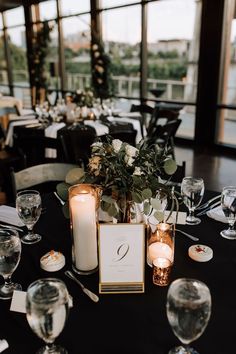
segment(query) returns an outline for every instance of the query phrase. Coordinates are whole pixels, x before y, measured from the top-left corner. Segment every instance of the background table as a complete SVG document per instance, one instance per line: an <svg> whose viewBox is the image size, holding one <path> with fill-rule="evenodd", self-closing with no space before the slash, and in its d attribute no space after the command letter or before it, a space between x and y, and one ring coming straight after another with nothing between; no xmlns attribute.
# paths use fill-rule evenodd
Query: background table
<svg viewBox="0 0 236 354"><path fill-rule="evenodd" d="M166 298L168 287L159 287L152 284L152 269L146 265L145 274L145 294L126 294L100 295L99 303L94 303L81 291L80 287L64 276L64 269L71 269L71 242L69 228L69 221L63 217L60 204L52 194L47 194L43 199L43 205L47 211L42 215L35 228L43 237L40 243L33 245L23 245L21 261L13 276L13 280L21 282L24 291L30 283L38 278L53 276L64 280L74 301L74 305L70 312L68 320L62 333L56 341L66 347L70 354L92 354L100 352L104 354L167 354L169 349L180 342L174 335L167 320L166 311ZM194 243L181 234L176 233L176 242L175 261L172 274L172 280L181 277L187 277L196 278L204 282L209 286L212 296L212 314L208 325L203 335L192 345L202 354L227 354L235 352L235 342L236 294L234 282L236 267L236 242L223 239L219 232L226 226L203 215L202 223L196 226L177 226L200 238L200 243L210 246L214 252L214 256L212 260L206 263L198 263L188 258L188 248ZM10 302L0 300L0 307L1 318L0 325L0 337L8 340L10 347L4 354L35 353L43 343L31 330L24 314L9 312ZM66 265L63 270L53 273L48 273L40 269L39 264L40 257L51 249L62 251L66 257ZM98 273L87 276L80 276L81 281L93 291L98 293ZM210 197L214 193L206 193L206 197Z"/></svg>

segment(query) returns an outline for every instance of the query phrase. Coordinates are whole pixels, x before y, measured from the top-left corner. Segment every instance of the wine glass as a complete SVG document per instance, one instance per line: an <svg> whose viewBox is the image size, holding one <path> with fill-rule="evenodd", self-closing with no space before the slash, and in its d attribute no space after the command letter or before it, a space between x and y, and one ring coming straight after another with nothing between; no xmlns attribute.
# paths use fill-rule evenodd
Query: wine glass
<svg viewBox="0 0 236 354"><path fill-rule="evenodd" d="M41 197L39 192L35 190L25 190L17 193L16 200L16 207L18 214L20 218L26 226L28 230L28 234L24 235L21 239L22 242L26 244L32 244L41 241L41 235L33 233L33 227L38 220L40 216L42 207Z"/></svg>
<svg viewBox="0 0 236 354"><path fill-rule="evenodd" d="M224 187L221 196L221 206L229 225L229 228L220 232L221 236L228 239L236 239L236 231L234 228L234 226L236 218L236 187L234 186L226 186L228 187Z"/></svg>
<svg viewBox="0 0 236 354"><path fill-rule="evenodd" d="M27 320L32 330L40 338L47 344L39 350L36 354L47 354L51 353L62 354L67 354L66 350L60 346L54 344L55 340L63 330L69 311L69 295L66 286L63 281L55 278L47 278L43 279L39 279L29 285L26 295L26 314Z"/></svg>
<svg viewBox="0 0 236 354"><path fill-rule="evenodd" d="M194 216L194 212L196 208L201 202L203 197L204 191L204 182L202 178L192 177L184 177L181 184L181 192L183 199L184 203L187 207L189 211L189 214L186 219L186 223L190 225L196 225L200 223L201 221L200 219Z"/></svg>
<svg viewBox="0 0 236 354"><path fill-rule="evenodd" d="M20 284L14 283L12 282L11 277L18 265L20 260L21 250L21 243L18 232L14 230L10 229L6 229L2 228L4 229L0 229L0 273L4 279L4 284L0 288L0 299L11 299L13 294L13 290L20 290L22 289Z"/></svg>
<svg viewBox="0 0 236 354"><path fill-rule="evenodd" d="M171 283L167 295L167 317L174 333L183 345L171 349L168 354L198 354L197 351L189 346L190 343L200 337L204 331L208 323L211 312L211 295L208 286L200 281L195 279L179 278Z"/></svg>

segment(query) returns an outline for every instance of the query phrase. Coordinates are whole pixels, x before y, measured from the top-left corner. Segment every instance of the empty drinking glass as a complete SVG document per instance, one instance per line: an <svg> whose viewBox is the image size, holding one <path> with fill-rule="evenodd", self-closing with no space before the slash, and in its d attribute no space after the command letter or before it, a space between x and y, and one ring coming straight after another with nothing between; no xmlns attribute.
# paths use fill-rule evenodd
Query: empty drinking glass
<svg viewBox="0 0 236 354"><path fill-rule="evenodd" d="M183 199L184 203L187 207L189 211L189 214L186 219L186 223L190 225L195 225L200 223L201 221L200 219L194 216L194 212L196 208L201 202L203 197L204 191L204 182L202 178L192 177L184 177L181 184L181 192Z"/></svg>
<svg viewBox="0 0 236 354"><path fill-rule="evenodd" d="M229 225L229 228L221 231L221 236L228 239L236 239L236 231L234 228L234 226L236 218L236 187L234 186L226 186L228 187L224 187L221 196L221 206Z"/></svg>
<svg viewBox="0 0 236 354"><path fill-rule="evenodd" d="M38 220L41 214L42 205L41 201L41 197L39 192L35 190L25 190L17 193L16 200L16 207L18 214L20 218L26 226L28 230L28 234L24 235L21 239L22 242L26 244L31 244L41 241L41 235L33 233L33 228L35 224Z"/></svg>
<svg viewBox="0 0 236 354"><path fill-rule="evenodd" d="M21 285L16 283L12 283L11 277L18 265L20 260L21 250L21 242L17 231L9 229L0 229L0 273L4 279L4 284L0 288L0 299L11 299L13 294L13 290L21 290Z"/></svg>
<svg viewBox="0 0 236 354"><path fill-rule="evenodd" d="M180 278L171 283L167 295L167 317L174 333L183 345L171 349L168 354L198 354L197 351L189 346L190 343L200 337L204 331L208 323L211 312L211 295L208 287L202 282L196 279Z"/></svg>
<svg viewBox="0 0 236 354"><path fill-rule="evenodd" d="M69 295L66 286L63 281L55 278L46 278L37 280L28 286L26 297L26 314L27 320L32 330L40 338L47 344L39 350L36 354L47 354L51 353L60 354L65 354L68 352L63 348L54 344L55 340L63 330L69 311Z"/></svg>

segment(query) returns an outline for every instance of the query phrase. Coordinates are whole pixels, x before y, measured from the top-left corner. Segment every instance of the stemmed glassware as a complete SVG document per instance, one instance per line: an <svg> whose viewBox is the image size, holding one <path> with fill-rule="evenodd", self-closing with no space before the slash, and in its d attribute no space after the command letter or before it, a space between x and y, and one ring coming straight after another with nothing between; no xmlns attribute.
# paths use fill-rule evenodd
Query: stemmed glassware
<svg viewBox="0 0 236 354"><path fill-rule="evenodd" d="M183 345L171 349L168 354L198 354L197 351L189 346L190 343L200 337L204 331L208 323L211 312L211 296L210 291L206 284L196 279L180 278L172 282L168 290L167 297L167 317L170 325L174 333Z"/></svg>
<svg viewBox="0 0 236 354"><path fill-rule="evenodd" d="M47 354L51 353L60 354L65 354L68 352L63 348L54 344L55 340L63 330L69 311L69 295L65 284L61 280L54 278L46 278L37 280L28 286L26 297L26 314L27 320L32 330L40 338L47 344L39 350L36 354Z"/></svg>
<svg viewBox="0 0 236 354"><path fill-rule="evenodd" d="M226 186L228 187L224 187L221 196L221 206L229 225L229 228L220 232L221 236L228 239L236 239L236 231L234 228L234 226L236 218L236 187L234 186Z"/></svg>
<svg viewBox="0 0 236 354"><path fill-rule="evenodd" d="M17 193L16 200L16 207L18 214L20 218L26 226L28 230L28 234L24 235L21 239L22 242L26 244L32 244L41 241L41 235L33 233L33 228L35 224L38 220L41 214L42 205L40 193L35 190L25 190Z"/></svg>
<svg viewBox="0 0 236 354"><path fill-rule="evenodd" d="M21 243L18 232L10 229L6 229L2 228L4 229L0 229L0 273L4 279L4 284L0 286L0 299L11 299L13 294L13 290L20 290L22 289L20 284L14 283L12 282L11 277L18 265L20 260L21 250Z"/></svg>
<svg viewBox="0 0 236 354"><path fill-rule="evenodd" d="M200 223L201 221L200 219L194 216L194 212L197 206L199 206L202 200L204 193L204 182L202 178L194 177L184 177L181 184L181 192L183 199L184 203L187 207L189 211L189 214L186 219L186 223L190 225L196 225Z"/></svg>

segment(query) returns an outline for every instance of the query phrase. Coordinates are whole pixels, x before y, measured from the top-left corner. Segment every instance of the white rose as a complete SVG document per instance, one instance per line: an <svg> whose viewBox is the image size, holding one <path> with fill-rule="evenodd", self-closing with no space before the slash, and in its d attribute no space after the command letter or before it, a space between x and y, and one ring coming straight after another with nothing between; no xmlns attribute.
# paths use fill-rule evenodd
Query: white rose
<svg viewBox="0 0 236 354"><path fill-rule="evenodd" d="M122 145L122 141L118 139L114 139L112 142L112 146L115 152L118 153L120 150Z"/></svg>
<svg viewBox="0 0 236 354"><path fill-rule="evenodd" d="M131 157L133 157L137 155L138 151L138 149L128 144L127 144L125 148L126 154Z"/></svg>
<svg viewBox="0 0 236 354"><path fill-rule="evenodd" d="M144 173L141 171L141 168L136 166L134 171L133 174L133 175L140 176Z"/></svg>
<svg viewBox="0 0 236 354"><path fill-rule="evenodd" d="M133 162L135 161L133 158L133 157L126 155L124 158L124 160L127 166L133 166Z"/></svg>

